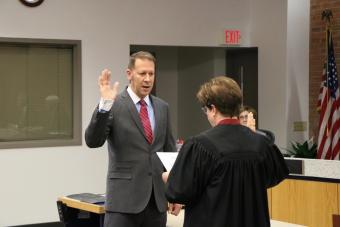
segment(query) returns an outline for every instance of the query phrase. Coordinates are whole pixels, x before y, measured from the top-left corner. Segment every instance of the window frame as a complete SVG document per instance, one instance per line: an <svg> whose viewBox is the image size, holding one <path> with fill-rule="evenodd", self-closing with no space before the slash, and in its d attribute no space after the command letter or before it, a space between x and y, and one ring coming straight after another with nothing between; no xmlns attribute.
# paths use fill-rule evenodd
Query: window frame
<svg viewBox="0 0 340 227"><path fill-rule="evenodd" d="M0 149L17 148L49 147L64 146L73 146L82 145L82 86L82 79L81 72L82 67L81 62L81 40L57 39L23 38L16 38L0 37L0 45L26 46L35 47L63 47L72 48L73 55L72 56L73 77L72 80L72 104L73 112L72 118L73 126L72 124L73 139L51 139L12 141L0 141Z"/></svg>

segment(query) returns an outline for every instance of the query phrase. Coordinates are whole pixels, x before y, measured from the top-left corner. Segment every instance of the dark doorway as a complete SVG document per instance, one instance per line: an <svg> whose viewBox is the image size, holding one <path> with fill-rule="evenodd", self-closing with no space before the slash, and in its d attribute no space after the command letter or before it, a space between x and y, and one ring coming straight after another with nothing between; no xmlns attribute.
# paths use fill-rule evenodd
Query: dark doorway
<svg viewBox="0 0 340 227"><path fill-rule="evenodd" d="M257 112L258 108L258 48L234 48L232 49L227 49L226 54L226 75L234 79L240 86L243 92L243 101L244 105L252 106ZM256 119L257 125L258 123L258 119Z"/></svg>
<svg viewBox="0 0 340 227"><path fill-rule="evenodd" d="M196 94L201 84L216 76L226 75L231 77L237 81L241 87L241 82L243 82L244 103L251 106L256 109L258 108L258 92L257 88L258 64L257 48L249 47L209 47L187 46L170 46L148 45L130 45L130 53L142 50L148 51L155 55L157 59L156 70L156 76L157 80L155 84L157 87L154 94L167 102L170 107L170 115L173 131L175 138L187 139L187 138L211 127L196 98ZM240 78L240 71L241 65L243 68L243 80Z"/></svg>

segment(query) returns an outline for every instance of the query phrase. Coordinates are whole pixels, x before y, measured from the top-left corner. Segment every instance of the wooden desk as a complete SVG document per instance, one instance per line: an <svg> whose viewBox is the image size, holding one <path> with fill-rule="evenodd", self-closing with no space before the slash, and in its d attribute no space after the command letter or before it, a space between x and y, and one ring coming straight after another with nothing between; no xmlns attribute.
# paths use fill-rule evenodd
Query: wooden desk
<svg viewBox="0 0 340 227"><path fill-rule="evenodd" d="M57 200L60 201L69 207L75 208L77 209L86 211L91 212L98 214L103 214L105 213L105 209L103 205L92 204L73 199L66 197L61 197Z"/></svg>
<svg viewBox="0 0 340 227"><path fill-rule="evenodd" d="M105 210L103 205L99 205L93 204L88 203L66 197L61 197L57 200L69 208L73 209L75 209L70 211L72 211L79 210L88 212L91 214L96 214L99 219L95 220L91 220L90 224L84 222L88 222L88 219L83 222L73 222L69 220L64 221L65 226L69 227L78 226L84 227L85 226L92 226L90 227L99 226L103 226L103 223ZM181 227L183 226L184 218L184 211L183 209L177 217L169 214L168 216L167 223L166 227ZM271 226L274 227L304 227L304 226L293 224L272 220L271 221Z"/></svg>
<svg viewBox="0 0 340 227"><path fill-rule="evenodd" d="M66 227L102 227L104 222L104 218L105 212L104 205L100 205L88 203L73 199L66 197L59 197L57 203L60 220Z"/></svg>
<svg viewBox="0 0 340 227"><path fill-rule="evenodd" d="M336 215L339 215L339 203L338 199L340 194L340 183L336 182L332 182L300 179L285 179L283 182L271 189L271 218L277 220L287 222L296 223L310 227L337 227L339 222Z"/></svg>

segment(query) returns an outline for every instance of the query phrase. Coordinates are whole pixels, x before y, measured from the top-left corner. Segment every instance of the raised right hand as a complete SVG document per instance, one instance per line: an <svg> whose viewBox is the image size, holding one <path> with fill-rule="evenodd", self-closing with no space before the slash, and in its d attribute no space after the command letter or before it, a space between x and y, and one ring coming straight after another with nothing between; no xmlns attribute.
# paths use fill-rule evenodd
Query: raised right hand
<svg viewBox="0 0 340 227"><path fill-rule="evenodd" d="M98 81L99 89L101 94L101 98L102 98L105 100L115 100L116 97L118 93L118 90L119 82L115 82L113 86L111 84L111 71L107 70L109 69L104 69L99 77Z"/></svg>
<svg viewBox="0 0 340 227"><path fill-rule="evenodd" d="M256 122L253 116L253 114L251 111L249 114L248 112L247 121L247 125L251 130L255 132L256 130Z"/></svg>

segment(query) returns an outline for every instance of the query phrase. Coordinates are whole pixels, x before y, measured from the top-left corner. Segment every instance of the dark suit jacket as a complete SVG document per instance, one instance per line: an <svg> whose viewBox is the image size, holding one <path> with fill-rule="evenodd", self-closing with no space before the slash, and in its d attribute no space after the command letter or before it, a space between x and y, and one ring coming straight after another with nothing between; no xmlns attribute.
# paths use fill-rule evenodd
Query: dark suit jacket
<svg viewBox="0 0 340 227"><path fill-rule="evenodd" d="M265 137L270 144L274 144L275 142L275 137L274 133L268 130L261 129L257 129L256 132L258 134L265 136Z"/></svg>
<svg viewBox="0 0 340 227"><path fill-rule="evenodd" d="M159 211L164 212L167 208L167 202L165 196L165 186L160 175L166 170L155 152L176 152L175 141L172 135L169 115L168 104L154 96L150 95L155 115L155 129L153 135L154 139L151 145L147 142L141 121L137 110L126 89L116 99L112 107L110 112L103 113L98 112L98 107L94 112L90 123L85 133L85 140L88 146L92 148L102 146L107 139L108 144L109 162L108 166L106 196L106 210L113 212L132 213L139 213L145 208L149 201L152 191Z"/></svg>

